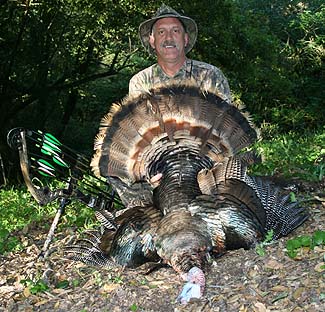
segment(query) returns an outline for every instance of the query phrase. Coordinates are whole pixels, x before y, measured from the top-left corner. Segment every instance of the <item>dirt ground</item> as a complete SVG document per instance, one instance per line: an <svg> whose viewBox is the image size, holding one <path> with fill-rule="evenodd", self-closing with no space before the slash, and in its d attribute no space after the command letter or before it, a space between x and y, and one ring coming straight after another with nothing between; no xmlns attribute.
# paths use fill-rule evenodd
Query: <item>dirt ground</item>
<svg viewBox="0 0 325 312"><path fill-rule="evenodd" d="M274 311L291 311L295 312L306 311L325 311L325 270L323 269L325 252L325 246L316 247L313 251L308 248L300 249L297 259L293 260L286 255L285 245L288 239L301 235L312 234L316 229L325 230L325 196L324 183L314 184L299 183L299 195L303 197L303 204L309 209L310 217L305 224L287 237L281 239L265 247L266 254L262 257L253 250L241 250L232 251L215 260L207 272L207 285L204 297L183 306L174 302L184 283L171 268L163 267L147 275L135 270L109 269L99 269L65 259L62 249L71 240L73 232L59 232L51 246L51 253L47 260L38 259L38 254L47 234L37 229L30 228L28 233L20 233L27 248L23 251L0 256L0 311L122 311L255 311L259 312ZM49 287L43 293L28 286L23 280L37 281L42 278Z"/></svg>

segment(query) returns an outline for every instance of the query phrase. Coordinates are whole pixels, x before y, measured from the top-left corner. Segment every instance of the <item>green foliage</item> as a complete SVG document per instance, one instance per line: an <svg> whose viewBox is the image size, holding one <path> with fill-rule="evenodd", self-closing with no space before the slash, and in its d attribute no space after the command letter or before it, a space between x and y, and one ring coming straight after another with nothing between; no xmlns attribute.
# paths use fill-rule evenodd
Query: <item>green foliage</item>
<svg viewBox="0 0 325 312"><path fill-rule="evenodd" d="M26 279L21 281L22 284L29 289L30 293L36 295L36 294L44 292L48 290L49 288L47 284L44 280L41 279L34 281L30 279Z"/></svg>
<svg viewBox="0 0 325 312"><path fill-rule="evenodd" d="M244 75L239 82L247 87L244 94L241 89L242 100L247 106L250 111L254 113L257 122L267 121L278 125L281 131L296 130L304 130L308 128L315 128L324 123L324 115L318 113L324 103L324 93L322 85L324 85L324 44L325 6L322 1L316 0L302 2L297 0L291 1L280 0L274 1L267 1L250 0L246 1L235 1L242 10L242 20L248 22L242 32L250 28L244 35L245 39L250 42L257 52L256 59L252 53L245 55L249 64L244 68L244 72L240 71L240 75ZM252 36L254 31L259 35L260 43L258 48L258 42ZM243 46L243 53L250 52Z"/></svg>
<svg viewBox="0 0 325 312"><path fill-rule="evenodd" d="M288 177L298 177L312 181L321 181L325 175L325 165L324 161L325 153L324 145L325 139L325 130L303 134L297 133L292 133L276 135L272 138L263 140L255 144L256 150L263 156L263 162L254 166L252 170L253 173L259 175L272 175L279 174Z"/></svg>
<svg viewBox="0 0 325 312"><path fill-rule="evenodd" d="M56 288L63 289L65 289L69 287L70 285L69 286L69 281L67 280L61 280L63 281L59 281L56 285Z"/></svg>
<svg viewBox="0 0 325 312"><path fill-rule="evenodd" d="M298 255L298 250L303 247L307 247L313 250L315 246L325 245L325 231L318 230L314 232L312 236L306 235L296 237L287 241L286 246L287 253L290 258L294 258Z"/></svg>
<svg viewBox="0 0 325 312"><path fill-rule="evenodd" d="M11 188L7 190L3 189L0 190L0 207L2 207L0 222L0 254L7 252L19 250L24 248L23 242L21 242L19 237L17 237L17 231L23 231L27 238L29 229L35 228L39 228L45 233L48 231L54 215L58 207L58 202L54 202L46 206L40 207L25 188L19 188L17 189ZM59 226L58 230L69 227L78 227L80 231L85 228L92 228L96 223L92 210L84 205L74 202L68 206Z"/></svg>
<svg viewBox="0 0 325 312"><path fill-rule="evenodd" d="M38 129L46 129L62 138L65 132L70 134L70 121L74 121L71 141L63 140L75 146L90 149L97 125L112 98L117 99L126 94L130 72L129 68L133 63L131 56L139 44L135 39L137 30L134 26L140 22L138 8L134 3L127 1L118 2L107 0L103 1L95 0L90 2L76 1L49 0L36 3L28 0L25 5L19 1L6 1L0 7L0 77L1 111L6 112L0 116L0 154L5 150L5 132L16 125ZM96 89L88 90L93 87L92 81L104 79L105 90L99 94ZM87 129L78 137L79 128ZM89 112L89 104L98 110ZM84 132L89 135L83 140ZM114 77L113 81L107 77Z"/></svg>
<svg viewBox="0 0 325 312"><path fill-rule="evenodd" d="M136 304L132 304L130 307L130 311L138 311L139 309L137 305Z"/></svg>
<svg viewBox="0 0 325 312"><path fill-rule="evenodd" d="M0 254L2 254L8 251L17 251L23 249L23 246L19 239L17 237L11 236L9 231L5 229L1 229L0 232Z"/></svg>
<svg viewBox="0 0 325 312"><path fill-rule="evenodd" d="M80 280L76 279L73 279L71 283L73 287L78 287L80 284Z"/></svg>
<svg viewBox="0 0 325 312"><path fill-rule="evenodd" d="M113 282L114 283L119 284L123 284L123 277L119 275L119 276L114 277Z"/></svg>
<svg viewBox="0 0 325 312"><path fill-rule="evenodd" d="M260 256L264 256L266 254L265 247L266 246L272 242L273 238L274 231L273 230L269 230L266 235L263 241L255 246L255 252Z"/></svg>
<svg viewBox="0 0 325 312"><path fill-rule="evenodd" d="M23 228L31 220L37 221L43 218L43 214L40 207L37 204L31 197L31 195L27 192L25 188L17 189L12 188L8 190L0 189L0 206L4 208L1 213L0 226L1 230L6 230L10 232L14 231L14 230ZM47 206L43 208L45 214L46 213L51 214L51 206Z"/></svg>
<svg viewBox="0 0 325 312"><path fill-rule="evenodd" d="M290 194L290 202L296 202L297 201L296 196L294 192L290 192L289 196Z"/></svg>
<svg viewBox="0 0 325 312"><path fill-rule="evenodd" d="M86 229L92 229L96 226L98 225L93 215L93 211L88 207L82 204L75 202L70 206L68 206L67 211L67 213L62 217L62 221L60 225L59 229L68 227L75 227L79 230L77 231L82 231Z"/></svg>

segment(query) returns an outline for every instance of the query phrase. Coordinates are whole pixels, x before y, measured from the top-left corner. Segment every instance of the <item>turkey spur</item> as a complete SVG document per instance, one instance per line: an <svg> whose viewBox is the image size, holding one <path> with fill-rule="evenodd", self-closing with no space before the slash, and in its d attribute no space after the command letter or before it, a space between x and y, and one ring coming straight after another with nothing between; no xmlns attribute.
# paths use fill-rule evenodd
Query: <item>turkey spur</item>
<svg viewBox="0 0 325 312"><path fill-rule="evenodd" d="M257 134L248 117L237 107L224 100L216 94L201 91L189 83L185 85L174 85L154 88L149 92L135 98L128 97L121 103L112 105L110 111L103 119L95 143L96 152L91 165L95 174L106 178L116 191L125 208L115 213L97 210L97 215L102 224L101 231L69 247L68 251L77 259L92 265L137 267L148 262L160 261L169 265L187 282L178 298L184 304L194 297L201 298L205 285L204 273L212 257L223 254L227 250L241 248L251 248L263 239L269 230L273 230L274 239L287 234L304 222L307 217L305 211L290 200L280 189L261 177L252 177L247 174L247 167L258 160L252 152L243 151L257 140Z"/></svg>

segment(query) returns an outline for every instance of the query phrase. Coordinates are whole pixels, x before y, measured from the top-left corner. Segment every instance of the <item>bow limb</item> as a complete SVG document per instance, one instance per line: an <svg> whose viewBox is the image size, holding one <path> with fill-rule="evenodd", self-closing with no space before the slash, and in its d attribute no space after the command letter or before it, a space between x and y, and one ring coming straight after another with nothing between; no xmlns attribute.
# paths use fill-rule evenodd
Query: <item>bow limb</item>
<svg viewBox="0 0 325 312"><path fill-rule="evenodd" d="M51 192L47 192L48 194L45 193L44 189L35 187L31 179L30 171L29 170L30 164L29 164L27 148L26 137L26 133L24 129L22 129L19 134L20 138L20 144L18 148L19 154L19 158L21 170L23 177L25 183L29 191L32 195L39 205L45 205L51 201L52 194Z"/></svg>

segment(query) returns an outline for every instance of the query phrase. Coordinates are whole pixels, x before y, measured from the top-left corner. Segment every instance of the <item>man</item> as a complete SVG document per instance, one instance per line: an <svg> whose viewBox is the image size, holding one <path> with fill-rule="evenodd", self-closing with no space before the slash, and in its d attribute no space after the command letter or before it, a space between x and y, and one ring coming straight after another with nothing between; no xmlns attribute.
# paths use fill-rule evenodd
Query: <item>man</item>
<svg viewBox="0 0 325 312"><path fill-rule="evenodd" d="M185 54L192 49L195 43L197 36L197 26L195 21L188 17L181 15L171 8L163 4L159 9L154 17L142 23L139 28L139 35L143 45L147 49L149 53L157 55L157 63L141 71L132 77L129 84L129 94L137 95L150 89L155 85L170 82L182 82L187 79L194 80L201 89L216 92L225 99L231 101L229 85L221 70L209 64L187 58Z"/></svg>

